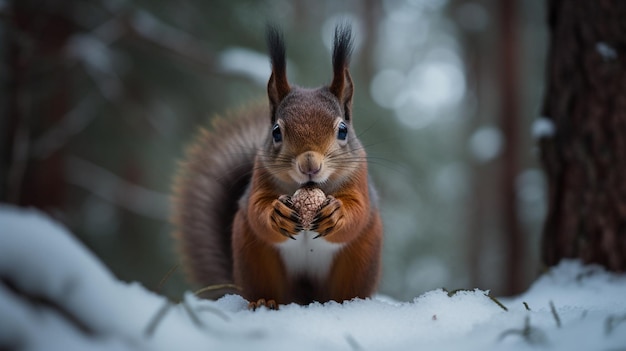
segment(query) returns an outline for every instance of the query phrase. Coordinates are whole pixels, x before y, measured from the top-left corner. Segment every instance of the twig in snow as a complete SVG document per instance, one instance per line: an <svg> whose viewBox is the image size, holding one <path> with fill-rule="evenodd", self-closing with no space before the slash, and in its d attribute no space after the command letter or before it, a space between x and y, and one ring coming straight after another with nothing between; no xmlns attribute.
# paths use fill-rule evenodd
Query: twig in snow
<svg viewBox="0 0 626 351"><path fill-rule="evenodd" d="M505 311L508 311L508 308L502 304L499 300L494 297L491 296L487 294L485 294L491 301L495 303Z"/></svg>
<svg viewBox="0 0 626 351"><path fill-rule="evenodd" d="M56 301L52 298L44 295L46 292L39 292L25 291L20 289L21 287L16 284L8 277L1 276L0 279L0 285L5 286L8 290L27 303L39 307L50 309L56 312L70 324L74 326L79 331L86 335L91 336L96 335L96 331L92 327L82 320L69 309L63 305L61 301ZM73 284L67 285L71 288Z"/></svg>
<svg viewBox="0 0 626 351"><path fill-rule="evenodd" d="M352 350L356 351L360 351L363 350L362 346L360 345L352 335L349 334L345 336L347 342L350 346Z"/></svg>
<svg viewBox="0 0 626 351"><path fill-rule="evenodd" d="M626 314L620 316L614 315L610 315L605 321L605 332L606 336L609 336L618 325L624 322L626 322Z"/></svg>
<svg viewBox="0 0 626 351"><path fill-rule="evenodd" d="M458 293L459 292L473 292L473 290L467 289L456 289L449 291L445 288L442 288L443 291L447 293L448 297L452 297Z"/></svg>
<svg viewBox="0 0 626 351"><path fill-rule="evenodd" d="M554 305L553 301L550 301L549 303L551 311L556 323L557 327L560 328L561 326L561 321L559 316Z"/></svg>
<svg viewBox="0 0 626 351"><path fill-rule="evenodd" d="M178 305L182 305L185 310L189 315L193 323L200 328L204 328L205 326L195 312L200 311L208 311L214 314L219 317L225 321L230 321L230 318L223 312L216 308L208 306L204 306L197 308L194 312L194 309L185 301L183 300L178 303ZM159 309L155 315L150 321L143 334L147 337L153 336L154 332L165 316L170 309L176 305L168 300L167 300L165 304Z"/></svg>
<svg viewBox="0 0 626 351"><path fill-rule="evenodd" d="M167 313L174 305L168 300L157 312L155 316L151 320L146 329L144 333L145 337L152 337L156 329L163 319ZM199 327L203 329L204 325L197 316L191 307L183 300L180 304L182 305L185 310L189 315L193 323Z"/></svg>
<svg viewBox="0 0 626 351"><path fill-rule="evenodd" d="M459 292L475 292L475 290L467 289L457 289L450 291L446 290L448 289L443 288L442 290L446 292L449 298L453 296ZM496 304L505 311L508 311L508 308L503 304L496 298L491 296L487 293L484 293L484 296L488 297L490 300Z"/></svg>
<svg viewBox="0 0 626 351"><path fill-rule="evenodd" d="M531 345L545 345L549 342L546 336L541 330L530 325L530 320L529 316L526 316L524 322L524 327L521 329L512 329L506 330L500 334L498 340L501 341L510 335L518 335L523 338L524 341Z"/></svg>
<svg viewBox="0 0 626 351"><path fill-rule="evenodd" d="M196 311L207 311L212 313L219 317L225 321L230 321L230 317L227 315L222 311L217 308L209 306L201 306L196 309Z"/></svg>
<svg viewBox="0 0 626 351"><path fill-rule="evenodd" d="M152 318L145 331L144 334L147 337L151 337L154 333L157 327L160 323L164 317L165 315L173 305L169 302L171 301L166 301L166 303L157 311L156 315Z"/></svg>
<svg viewBox="0 0 626 351"><path fill-rule="evenodd" d="M187 313L188 313L192 321L196 326L200 328L204 328L205 326L193 310L185 300L184 300L180 302Z"/></svg>

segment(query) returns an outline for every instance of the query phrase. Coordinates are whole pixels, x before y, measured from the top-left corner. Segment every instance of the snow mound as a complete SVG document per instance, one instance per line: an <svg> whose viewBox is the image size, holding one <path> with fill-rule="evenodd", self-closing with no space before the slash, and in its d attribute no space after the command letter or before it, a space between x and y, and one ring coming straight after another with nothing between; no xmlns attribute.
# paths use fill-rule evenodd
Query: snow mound
<svg viewBox="0 0 626 351"><path fill-rule="evenodd" d="M582 265L576 261L565 261L538 279L526 293L514 298L497 300L479 289L448 292L440 289L425 293L409 302L400 302L381 296L370 299L302 306L293 304L284 306L278 311L247 311L247 301L233 294L216 301L202 300L187 292L180 303L172 303L137 284L119 281L81 244L63 227L37 211L0 205L0 349L7 350L270 350L477 350L492 349L525 350L540 348L559 350L598 350L623 348L626 344L626 277L609 273L599 267Z"/></svg>

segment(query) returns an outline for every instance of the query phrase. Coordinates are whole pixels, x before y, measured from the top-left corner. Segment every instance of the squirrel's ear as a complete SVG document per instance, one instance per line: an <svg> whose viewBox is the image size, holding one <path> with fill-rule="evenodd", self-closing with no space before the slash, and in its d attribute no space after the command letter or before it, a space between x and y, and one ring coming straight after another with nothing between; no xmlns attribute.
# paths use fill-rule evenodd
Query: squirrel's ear
<svg viewBox="0 0 626 351"><path fill-rule="evenodd" d="M344 24L338 25L335 29L332 58L333 70L333 79L329 89L332 94L338 99L344 111L344 119L349 122L351 118L351 110L353 91L353 83L348 68L353 48L352 33L350 24Z"/></svg>
<svg viewBox="0 0 626 351"><path fill-rule="evenodd" d="M285 46L283 36L280 30L273 26L268 25L266 31L266 38L270 56L272 68L272 72L267 86L268 96L270 103L272 123L275 123L275 111L277 107L286 95L290 92L291 88L288 82L286 72Z"/></svg>

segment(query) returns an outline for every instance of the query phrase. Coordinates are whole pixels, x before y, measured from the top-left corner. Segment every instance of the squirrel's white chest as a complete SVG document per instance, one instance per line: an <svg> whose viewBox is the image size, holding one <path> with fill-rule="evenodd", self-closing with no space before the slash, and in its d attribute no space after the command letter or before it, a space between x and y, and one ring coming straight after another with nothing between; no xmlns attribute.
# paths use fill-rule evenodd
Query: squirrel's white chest
<svg viewBox="0 0 626 351"><path fill-rule="evenodd" d="M295 240L287 240L277 245L278 250L282 259L288 274L291 276L303 275L320 280L327 278L336 254L344 245L329 242L322 238L313 239L319 233L310 231L302 231L294 236Z"/></svg>

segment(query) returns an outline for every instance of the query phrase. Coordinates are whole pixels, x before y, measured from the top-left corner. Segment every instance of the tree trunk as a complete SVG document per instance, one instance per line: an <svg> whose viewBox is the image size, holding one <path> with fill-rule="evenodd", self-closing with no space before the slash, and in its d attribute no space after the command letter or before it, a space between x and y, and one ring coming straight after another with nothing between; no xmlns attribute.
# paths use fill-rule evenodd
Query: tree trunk
<svg viewBox="0 0 626 351"><path fill-rule="evenodd" d="M58 125L67 114L71 88L67 67L62 65L66 40L75 32L75 26L68 18L75 3L68 1L64 3L29 1L12 1L8 7L10 15L5 46L9 68L8 79L9 92L6 97L8 102L6 129L0 137L3 143L0 165L6 169L6 175L0 178L0 200L24 206L33 206L55 215L64 207L66 186L64 165L65 149L59 148L46 157L34 158L31 152L31 143L45 132Z"/></svg>
<svg viewBox="0 0 626 351"><path fill-rule="evenodd" d="M547 176L549 209L543 231L542 261L549 266L557 264L562 258L580 258L586 263L601 264L614 271L624 271L626 267L626 2L622 0L581 0L577 1L551 0L549 4L550 45L547 70L547 88L542 111L543 117L538 122L537 127L543 165Z"/></svg>
<svg viewBox="0 0 626 351"><path fill-rule="evenodd" d="M519 96L518 61L520 54L518 48L518 31L517 2L508 0L499 4L500 27L499 42L502 57L501 59L498 84L501 91L500 122L505 141L502 160L501 188L500 192L502 209L504 233L504 249L506 253L505 284L504 294L509 295L520 293L523 289L524 273L525 242L523 232L519 221L515 182L516 178L519 173L519 145L520 141L518 136L519 128Z"/></svg>

